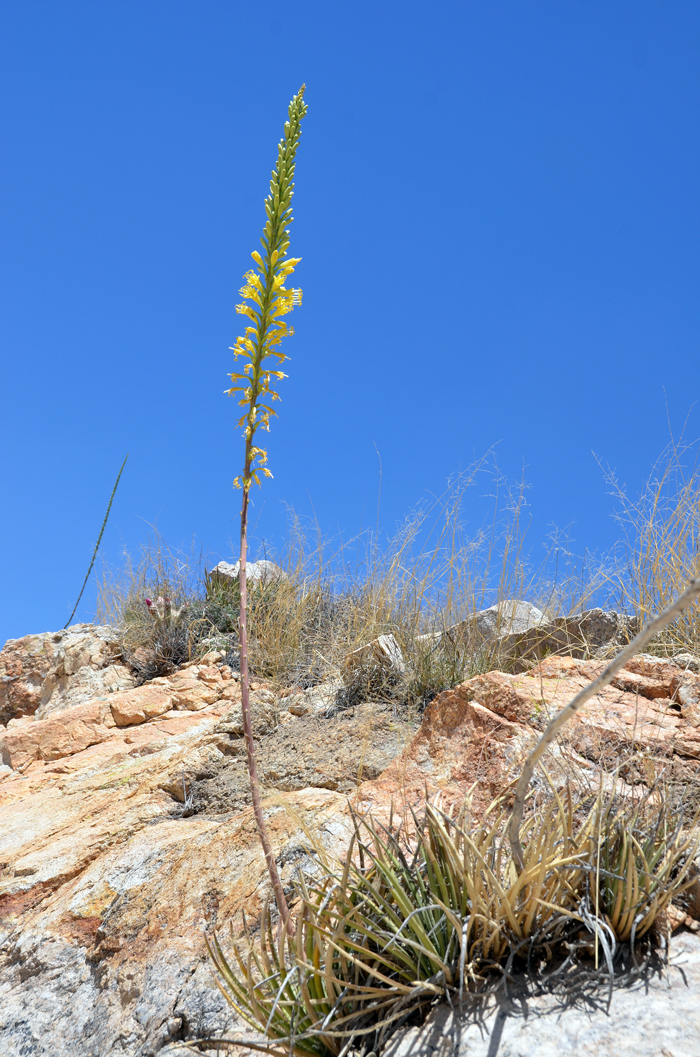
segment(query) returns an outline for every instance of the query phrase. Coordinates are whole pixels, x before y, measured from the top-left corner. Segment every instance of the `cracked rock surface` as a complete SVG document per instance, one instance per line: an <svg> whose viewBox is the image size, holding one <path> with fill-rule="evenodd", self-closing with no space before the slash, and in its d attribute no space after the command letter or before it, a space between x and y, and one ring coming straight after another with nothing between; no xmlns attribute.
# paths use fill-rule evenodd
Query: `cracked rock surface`
<svg viewBox="0 0 700 1057"><path fill-rule="evenodd" d="M243 908L254 923L267 896L266 874L250 809L238 682L217 655L141 686L99 690L85 699L81 663L52 709L40 705L61 649L81 641L82 656L108 660L101 628L93 637L82 627L76 636L32 636L10 643L0 655L5 674L5 726L0 726L0 1047L1 1057L122 1057L146 1057L179 1040L248 1029L238 1023L213 982L203 940L205 928L237 921ZM364 777L376 777L410 740L412 729L383 704L367 703L324 719L332 688L304 694L287 694L286 705L265 684L253 683L252 701L269 826L287 886L307 859L299 823L316 828L330 847L343 848L347 799Z"/></svg>
<svg viewBox="0 0 700 1057"><path fill-rule="evenodd" d="M269 891L249 802L238 682L217 653L140 687L101 688L86 699L78 683L84 664L77 664L50 709L40 705L47 678L89 631L82 625L76 636L30 636L10 643L0 655L0 670L5 671L4 723L0 728L0 1053L5 1057L146 1057L162 1050L198 1037L245 1032L214 985L203 941L205 929L237 922L243 908L254 926ZM336 687L278 693L265 683L253 682L252 699L266 814L283 881L288 888L301 869L314 868L304 842L303 827L314 828L329 850L342 856L349 834L347 799L383 817L393 798L419 803L425 789L456 802L475 782L475 811L505 787L549 715L600 670L602 662L553 657L524 674L487 673L435 698L419 726L382 703L366 702L344 711L330 708ZM695 779L700 758L700 677L686 667L639 657L587 707L547 763L554 782L565 781L574 759L580 773L596 775L602 754L611 765L627 760L626 783L651 782L659 767L673 768L683 780ZM103 647L110 638L99 629L71 655L92 657L98 674L116 663Z"/></svg>

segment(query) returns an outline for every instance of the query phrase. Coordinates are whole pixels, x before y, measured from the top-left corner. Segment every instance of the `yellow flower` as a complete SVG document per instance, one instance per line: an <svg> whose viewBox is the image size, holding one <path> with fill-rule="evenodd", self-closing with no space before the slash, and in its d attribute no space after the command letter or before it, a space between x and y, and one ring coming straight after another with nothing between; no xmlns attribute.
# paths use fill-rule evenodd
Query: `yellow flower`
<svg viewBox="0 0 700 1057"><path fill-rule="evenodd" d="M232 349L235 359L241 356L248 360L241 373L231 372L231 382L242 382L225 391L230 395L243 393L238 405L247 407L246 413L239 419L238 426L244 430L246 445L245 471L236 480L247 492L253 480L260 485L259 470L271 478L271 473L266 467L267 453L252 444L258 427L269 431L270 419L276 413L268 404L259 402L262 396L272 402L280 400L279 394L271 388L273 378L281 380L287 377L283 371L270 369L269 358L274 357L278 367L289 357L278 350L283 338L293 335L294 331L281 318L302 303L302 289L285 287L285 282L300 262L300 258L287 257L289 242L289 226L293 219L291 209L295 157L300 135L300 123L306 112L303 87L290 104L283 137L278 147L277 163L270 182L270 193L265 200L266 221L261 242L264 252L253 251L251 255L258 269L246 271L240 293L243 301L236 306L237 313L248 317L255 326L246 327L245 333L237 338Z"/></svg>

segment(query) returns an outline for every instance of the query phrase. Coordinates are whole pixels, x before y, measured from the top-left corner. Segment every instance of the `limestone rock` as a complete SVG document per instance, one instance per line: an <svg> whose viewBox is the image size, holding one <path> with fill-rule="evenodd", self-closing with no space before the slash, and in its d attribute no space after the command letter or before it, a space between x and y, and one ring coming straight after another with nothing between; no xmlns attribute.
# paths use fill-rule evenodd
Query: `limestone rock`
<svg viewBox="0 0 700 1057"><path fill-rule="evenodd" d="M427 647L437 648L448 646L460 648L467 647L492 656L495 663L506 664L516 670L524 670L533 662L552 654L558 654L582 658L613 653L629 641L637 631L637 620L623 614L598 608L586 610L574 615L548 620L542 612L530 603L513 599L504 601L450 627L443 633L432 633L420 637Z"/></svg>
<svg viewBox="0 0 700 1057"><path fill-rule="evenodd" d="M0 736L0 757L4 764L18 771L34 760L52 761L81 751L109 736L109 728L115 725L109 709L99 702L89 702L63 710L59 715L54 715L42 720L23 719L11 721L9 729Z"/></svg>
<svg viewBox="0 0 700 1057"><path fill-rule="evenodd" d="M696 673L700 673L700 658L694 654L687 651L683 651L674 655L673 659L673 663L683 669Z"/></svg>
<svg viewBox="0 0 700 1057"><path fill-rule="evenodd" d="M36 760L55 760L74 755L113 736L116 728L130 728L147 722L174 710L198 711L221 703L220 711L224 711L240 699L240 689L225 665L219 668L212 665L190 664L172 676L158 678L143 686L99 696L76 706L56 710L41 718L38 710L34 716L10 719L6 730L0 729L0 758L3 764L22 770ZM132 734L128 743L135 742Z"/></svg>
<svg viewBox="0 0 700 1057"><path fill-rule="evenodd" d="M585 661L567 657L550 657L526 673L510 675L495 671L477 676L437 696L427 708L420 728L402 755L389 766L378 782L388 797L390 788L400 785L405 795L418 802L425 788L455 803L476 782L474 794L475 811L487 806L514 778L548 720L604 669L604 661ZM551 748L545 764L555 784L571 776L572 766L592 778L602 765L611 772L619 768L625 782L650 785L661 772L676 779L697 781L700 756L700 732L671 698L678 680L699 678L668 665L667 682L663 684L664 696L656 696L662 688L657 680L636 684L633 691L616 686L605 687L564 729L558 745ZM639 674L626 669L621 675L621 683Z"/></svg>
<svg viewBox="0 0 700 1057"><path fill-rule="evenodd" d="M539 627L545 620L544 613L531 603L514 599L508 599L477 613L475 620L476 629L479 635L484 638L499 637L510 635L520 635L535 627Z"/></svg>
<svg viewBox="0 0 700 1057"><path fill-rule="evenodd" d="M250 805L240 713L240 684L213 658L145 686L109 693L42 718L15 718L1 734L4 765L0 768L0 1023L2 1057L145 1057L202 1035L247 1034L214 986L203 943L204 928L226 929L243 908L254 929L269 890ZM487 673L433 699L417 729L388 706L366 702L336 714L312 707L303 716L284 711L273 688L255 681L251 697L265 812L284 886L312 866L304 845L304 828L316 828L329 850L341 856L350 838L347 799L384 820L395 797L419 804L425 790L442 793L445 804L458 801L475 783L473 813L502 792L539 734L542 722L601 670L603 661L553 657L524 674ZM625 780L650 784L656 763L696 777L700 768L700 735L674 696L674 685L695 687L696 675L673 665L642 658L584 709L546 764L554 782L565 782L571 759L596 778L602 758L617 767L639 745L651 769L626 763ZM677 1056L694 1053L682 1032L696 1014L673 994L673 1031L664 1044ZM489 1045L464 1052L496 1052L499 1031L514 1031L516 1014L505 1023L495 1010ZM217 694L213 703L190 709L200 692ZM605 1036L579 1034L582 1040L606 1039L609 1053L625 1053ZM564 1013L557 1023L563 1046L569 1045ZM115 711L141 720L118 727ZM546 1004L537 1023L552 1023L553 1015ZM572 1032L583 1032L582 1020L572 1020ZM172 707L157 715L166 697ZM514 1035L520 1047L529 1035Z"/></svg>
<svg viewBox="0 0 700 1057"><path fill-rule="evenodd" d="M246 562L246 581L252 583L269 583L281 580L288 580L288 574L274 562L265 559L261 559L255 562ZM222 561L209 573L210 578L221 583L231 583L238 580L239 574L240 562L230 563Z"/></svg>
<svg viewBox="0 0 700 1057"><path fill-rule="evenodd" d="M259 738L271 733L277 727L277 710L274 696L268 691L262 690L250 692L250 704L254 737ZM226 711L217 725L217 732L236 738L242 738L244 733L242 711L239 694L238 702Z"/></svg>
<svg viewBox="0 0 700 1057"><path fill-rule="evenodd" d="M540 659L548 654L557 653L582 658L612 655L629 642L639 630L637 620L624 614L599 608L593 608L580 613L561 617L545 623L538 630L531 631L518 645L520 663L529 659Z"/></svg>
<svg viewBox="0 0 700 1057"><path fill-rule="evenodd" d="M140 724L162 715L170 710L173 705L174 696L162 685L157 686L151 685L141 687L116 695L110 703L110 708L115 724L119 727L125 727L136 724Z"/></svg>
<svg viewBox="0 0 700 1057"><path fill-rule="evenodd" d="M475 645L486 643L490 645L507 640L512 636L520 637L530 630L541 626L545 620L544 614L531 603L515 599L509 599L476 613L472 616L448 628L441 637L454 644L471 643Z"/></svg>
<svg viewBox="0 0 700 1057"><path fill-rule="evenodd" d="M321 714L333 708L337 698L338 693L344 685L342 679L330 678L315 686L305 690L295 691L280 699L279 706L282 711L286 710L291 714L297 716L312 714Z"/></svg>
<svg viewBox="0 0 700 1057"><path fill-rule="evenodd" d="M221 697L224 689L223 678L219 675L212 677L202 676L199 670L188 668L169 677L168 683L172 691L172 701L173 707L178 709L196 711L213 703Z"/></svg>
<svg viewBox="0 0 700 1057"><path fill-rule="evenodd" d="M23 775L3 768L0 784L0 994L0 1025L3 1057L32 1053L63 1057L101 1057L108 1053L131 1056L157 1053L167 1043L211 1033L242 1033L250 1030L237 1022L214 985L203 945L204 928L227 925L243 908L254 923L267 892L265 869L250 809L244 755L219 749L220 744L240 745L240 707L230 696L222 696L213 709L169 712L134 726L97 731L102 740L83 748L66 734L60 759L48 759L46 733L76 721L69 709L39 722L30 718L15 722L7 733L33 731L35 748ZM339 854L349 838L345 800L364 775L375 777L404 746L408 737L390 709L367 704L321 724L316 717L301 717L285 728L265 724L263 714L274 717L276 697L267 687L256 683L253 693L255 733L260 739L260 761L270 830L285 886L304 861L302 825L316 827ZM92 710L93 729L111 720L110 698ZM85 706L78 706L83 726L89 722ZM224 686L224 693L240 689L231 679ZM192 798L192 809L185 810L184 797Z"/></svg>

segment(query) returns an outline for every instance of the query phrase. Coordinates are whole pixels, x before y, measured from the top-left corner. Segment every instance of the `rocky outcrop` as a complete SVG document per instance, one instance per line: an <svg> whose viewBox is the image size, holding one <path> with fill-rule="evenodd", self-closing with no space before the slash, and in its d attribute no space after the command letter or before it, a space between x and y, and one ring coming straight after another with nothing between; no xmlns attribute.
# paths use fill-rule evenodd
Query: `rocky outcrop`
<svg viewBox="0 0 700 1057"><path fill-rule="evenodd" d="M638 620L618 612L594 608L575 614L550 619L540 610L530 603L515 599L508 599L481 611L441 631L431 632L418 637L418 642L427 650L468 650L482 661L487 659L515 670L525 670L535 662L553 654L585 658L610 655L632 639L638 630ZM688 654L692 667L698 660Z"/></svg>
<svg viewBox="0 0 700 1057"><path fill-rule="evenodd" d="M54 711L89 700L101 694L134 686L134 678L121 662L121 649L113 628L79 624L60 632L26 636L22 638L8 641L0 654L0 723L6 724L10 718L36 715L43 718Z"/></svg>
<svg viewBox="0 0 700 1057"><path fill-rule="evenodd" d="M38 718L16 715L0 733L0 818L0 1029L3 1057L30 1054L75 1057L155 1054L167 1043L238 1026L214 984L203 949L204 927L237 918L243 908L254 921L267 894L266 875L250 810L238 682L216 654L142 687L108 693ZM306 860L303 827L315 826L339 852L346 837L346 801L364 777L377 777L410 739L411 729L386 706L369 703L324 719L319 711L334 695L336 686L279 698L263 683L254 683L252 698L270 828L287 886Z"/></svg>
<svg viewBox="0 0 700 1057"><path fill-rule="evenodd" d="M426 709L422 724L403 754L392 762L373 786L387 799L400 789L401 796L419 803L426 789L430 795L439 793L445 802L458 802L471 787L476 813L498 796L518 774L523 758L534 746L548 720L604 669L604 662L553 657L525 673L510 674L494 671L474 678L438 696ZM545 758L549 777L559 784L572 783L583 790L596 785L603 771L616 771L627 784L651 785L661 773L675 782L697 784L700 771L700 732L694 706L683 705L680 700L694 701L700 691L700 676L653 657L640 656L630 663L610 687L605 688L574 718Z"/></svg>
<svg viewBox="0 0 700 1057"><path fill-rule="evenodd" d="M181 1042L208 1034L244 1032L214 985L203 945L204 928L225 925L244 909L254 927L269 889L250 808L238 680L217 652L141 687L101 692L87 701L23 715L24 699L13 682L14 716L0 733L0 930L0 1028L3 1057L146 1057ZM338 684L278 694L264 682L253 683L252 699L266 814L283 881L288 890L301 869L313 869L304 832L313 827L330 850L341 855L349 837L347 798L382 817L396 798L419 803L426 790L450 803L474 788L474 813L507 787L548 716L602 668L602 662L553 657L518 675L489 672L435 698L419 725L389 706L370 701L340 711L331 707ZM677 665L641 656L584 709L546 762L553 781L595 785L603 763L622 767L624 782L646 785L664 768L684 781L697 780L700 740L696 707L700 676ZM26 662L13 645L13 657L41 683L49 673L31 655L37 637L29 637Z"/></svg>

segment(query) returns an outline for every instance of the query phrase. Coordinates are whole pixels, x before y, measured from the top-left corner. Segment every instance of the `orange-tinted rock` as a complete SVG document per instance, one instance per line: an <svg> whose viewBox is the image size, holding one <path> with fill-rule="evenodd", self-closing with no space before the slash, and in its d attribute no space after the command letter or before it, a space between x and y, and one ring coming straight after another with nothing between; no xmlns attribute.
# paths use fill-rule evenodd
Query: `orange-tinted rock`
<svg viewBox="0 0 700 1057"><path fill-rule="evenodd" d="M220 669L215 666L212 665L199 667L198 678L203 681L212 685L218 686L225 680Z"/></svg>
<svg viewBox="0 0 700 1057"><path fill-rule="evenodd" d="M120 649L113 628L78 623L59 632L28 636L7 642L0 653L0 725L12 719L33 715L43 719L53 712L85 702L104 693L131 687L134 682L132 675L120 661Z"/></svg>
<svg viewBox="0 0 700 1057"><path fill-rule="evenodd" d="M436 697L427 709L421 726L404 752L383 773L377 780L364 783L358 793L362 801L387 805L392 797L419 803L426 791L431 795L440 792L447 802L457 802L474 786L474 809L478 813L502 793L513 776L513 769L534 745L539 734L531 728L512 722L473 699L476 690L469 682ZM494 680L492 704L499 689L504 690L500 680ZM505 688L504 701L513 704L509 688ZM485 686L480 676L478 688L483 697Z"/></svg>
<svg viewBox="0 0 700 1057"><path fill-rule="evenodd" d="M29 636L14 640L9 640L0 654L0 723L6 723L12 717L21 717L33 714L41 704L43 684L55 660L59 639L57 635L50 634Z"/></svg>
<svg viewBox="0 0 700 1057"><path fill-rule="evenodd" d="M22 719L0 734L24 761L22 774L10 773L0 784L0 935L8 956L0 967L2 1044L12 1056L34 1038L54 1057L158 1053L167 1040L244 1031L214 987L203 943L204 927L226 926L244 908L254 928L269 890L249 801L238 684L211 665L190 667L138 689L118 692L42 720ZM368 702L329 718L316 711L278 723L278 703L268 687L257 686L252 698L265 810L273 846L287 888L300 869L314 868L305 848L304 827L315 829L330 849L341 854L349 838L347 796L385 816L393 799L419 803L426 789L456 803L472 786L474 814L506 790L547 719L604 668L604 663L548 659L526 674L487 673L436 697L416 730L390 707ZM610 686L586 706L549 761L554 782L565 776L564 761L574 757L595 779L601 752L616 763L643 744L663 762L692 767L699 734L669 695L650 697ZM202 709L182 709L180 695L216 691L217 702ZM629 669L629 674L663 682L667 675ZM112 709L134 718L127 725L116 726Z"/></svg>
<svg viewBox="0 0 700 1057"><path fill-rule="evenodd" d="M514 723L529 724L535 715L532 698L529 694L518 690L514 678L499 672L491 672L485 675L476 677L463 684L459 689L469 701L476 703Z"/></svg>
<svg viewBox="0 0 700 1057"><path fill-rule="evenodd" d="M6 731L0 735L0 755L4 763L9 764L15 771L24 768L33 760L53 761L80 751L109 737L114 723L108 707L102 702L97 701L74 706L44 720L33 720L29 718L12 723Z"/></svg>
<svg viewBox="0 0 700 1057"><path fill-rule="evenodd" d="M170 710L173 706L174 696L166 687L151 684L112 695L110 699L110 709L116 725L122 727L143 723L150 719L155 718Z"/></svg>
<svg viewBox="0 0 700 1057"><path fill-rule="evenodd" d="M219 699L224 691L226 684L217 669L209 667L202 669L198 666L191 666L169 677L168 682L172 690L172 700L174 708L185 710L197 710L205 708Z"/></svg>

